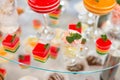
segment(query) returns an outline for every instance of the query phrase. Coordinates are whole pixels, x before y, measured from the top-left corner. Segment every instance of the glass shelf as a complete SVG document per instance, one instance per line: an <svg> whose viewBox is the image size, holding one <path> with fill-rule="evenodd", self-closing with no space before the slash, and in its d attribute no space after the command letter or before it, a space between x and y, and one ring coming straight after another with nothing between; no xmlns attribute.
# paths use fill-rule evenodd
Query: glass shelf
<svg viewBox="0 0 120 80"><path fill-rule="evenodd" d="M69 74L89 74L96 73L108 70L119 66L120 64L120 63L119 63L115 65L110 67L104 68L102 70L102 68L94 70L85 71L73 72L68 71L64 70L60 70L54 69L56 70L51 69L47 69L45 68L32 65L29 66L29 67L34 69L41 70L49 72L55 72ZM19 64L26 65L27 67L27 65L19 62L15 60L11 60L4 57L0 56L0 58L2 58L9 61L10 62L17 64ZM43 62L42 64L44 64Z"/></svg>
<svg viewBox="0 0 120 80"><path fill-rule="evenodd" d="M0 58L2 58L8 61L18 65L19 64L23 64L19 62L18 61L18 54L21 54L22 50L21 48L22 48L24 49L23 44L25 39L29 36L35 36L37 31L39 31L34 29L33 30L32 21L35 19L40 19L38 20L42 21L42 16L39 14L32 12L27 5L25 1L26 0L19 0L18 5L19 6L23 7L24 5L25 12L21 15L19 17L19 23L22 28L22 33L20 37L21 41L21 45L19 50L14 54L15 59L12 60L4 57L0 56ZM108 70L119 66L120 64L120 63L110 67L104 68L101 66L97 67L99 66L89 67L88 65L89 69L85 70L86 71L73 72L66 70L66 67L64 63L62 62L64 62L61 56L59 56L56 60L50 59L48 59L46 63L36 62L38 61L33 60L33 56L32 58L31 65L29 67L36 70L40 70L44 71L53 72L63 73L70 74L89 74L96 73ZM75 4L79 1L77 0L66 0L66 6L64 6L65 8L64 12L63 12L61 17L60 20L62 23L58 24L60 25L54 26L50 24L49 24L51 28L56 29L62 29L66 30L69 23L77 23L79 20L78 16L78 12L74 9L75 7L74 8ZM88 28L88 26L86 23L85 26L86 24ZM30 52L32 51L31 49ZM30 54L32 54L31 52ZM23 65L25 65L24 63Z"/></svg>

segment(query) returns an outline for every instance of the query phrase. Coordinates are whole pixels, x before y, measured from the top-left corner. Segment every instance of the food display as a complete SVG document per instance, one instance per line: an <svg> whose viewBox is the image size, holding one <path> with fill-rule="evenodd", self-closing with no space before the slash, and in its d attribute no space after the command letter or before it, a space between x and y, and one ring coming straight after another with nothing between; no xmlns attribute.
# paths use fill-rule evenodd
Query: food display
<svg viewBox="0 0 120 80"><path fill-rule="evenodd" d="M0 68L0 69L0 80L5 80L6 72L7 74L6 69L2 68Z"/></svg>
<svg viewBox="0 0 120 80"><path fill-rule="evenodd" d="M98 57L90 55L90 57L89 55L86 59L88 63L88 65L93 66L101 66L102 64L101 58L100 60Z"/></svg>
<svg viewBox="0 0 120 80"><path fill-rule="evenodd" d="M49 52L50 46L49 44L37 43L37 44L33 50L32 52L33 54L34 59L37 61L44 62L42 63L46 62L49 56Z"/></svg>
<svg viewBox="0 0 120 80"><path fill-rule="evenodd" d="M40 29L38 28L42 27L41 21L37 19L34 19L33 21L33 25L34 29Z"/></svg>
<svg viewBox="0 0 120 80"><path fill-rule="evenodd" d="M14 59L14 55L11 54L5 51L3 46L0 46L0 56L6 58L10 60L13 60ZM2 58L0 58L0 63L5 63L9 61Z"/></svg>
<svg viewBox="0 0 120 80"><path fill-rule="evenodd" d="M48 14L50 18L51 23L56 25L57 24L59 23L59 18L61 14L62 9L61 11L62 7L62 5L58 5L60 6L55 10L52 12Z"/></svg>
<svg viewBox="0 0 120 80"><path fill-rule="evenodd" d="M11 76L10 72L11 73L14 69L16 71L12 75L16 77L15 80L66 80L65 76L61 73L70 74L70 78L71 77L75 78L79 76L76 74L83 74L86 76L81 76L79 77L84 77L89 76L85 74L89 74L102 71L103 71L110 68L109 67L113 67L113 65L111 66L107 67L103 65L108 55L113 53L109 53L112 51L118 50L119 42L109 37L107 32L109 29L109 25L112 20L114 22L113 23L117 24L115 19L119 18L119 14L115 14L114 10L120 10L116 7L120 6L118 3L116 6L116 0L83 0L82 3L87 10L86 13L81 12L82 15L87 15L85 16L81 16L86 18L86 21L84 22L77 17L81 17L78 15L71 6L71 3L73 7L74 1L75 0L27 0L28 5L26 6L30 6L30 8L21 8L27 5L22 6L14 8L15 9L17 8L17 12L19 16L18 23L19 21L19 28L15 31L11 33L4 33L0 31L0 65L8 69L3 70L5 69L0 68L0 80L8 80L9 76L8 75L5 79L6 70L11 71L7 74ZM112 11L113 9L113 11L110 17L111 21L107 20L105 25L106 25L105 29L108 28L108 30L101 30L105 28L103 27L99 29L97 26L96 21L97 16L100 16L105 15ZM95 31L104 35L98 36L96 37L94 34ZM7 22L7 24L14 27L12 24L9 24L9 18ZM47 70L50 74L45 77L43 76L46 75ZM92 24L90 21L89 17L93 19ZM11 77L10 80L14 80L14 77ZM30 74L29 76L25 76L26 74ZM118 38L118 35L113 36ZM0 19L2 19L2 16L0 16ZM12 65L11 63L15 64L16 65ZM63 10L61 9L66 9L62 12ZM36 12L39 13L39 14L36 14ZM58 26L59 27L54 27L54 26ZM38 15L40 14L44 14L42 15ZM110 27L112 26L114 25L110 25ZM115 35L113 34L111 33L111 35ZM47 24L48 22L49 26ZM20 75L17 74L20 73ZM69 80L73 78L68 79ZM85 78L82 79L85 80ZM105 34L102 33L104 32Z"/></svg>
<svg viewBox="0 0 120 80"><path fill-rule="evenodd" d="M65 80L64 76L58 73L52 73L48 78L47 80Z"/></svg>
<svg viewBox="0 0 120 80"><path fill-rule="evenodd" d="M51 46L50 49L49 54L50 52L50 56L52 59L56 59L58 55L59 50L60 48L53 46Z"/></svg>
<svg viewBox="0 0 120 80"><path fill-rule="evenodd" d="M112 43L107 37L106 35L101 35L101 38L98 38L96 42L96 49L97 53L103 55L108 54Z"/></svg>
<svg viewBox="0 0 120 80"><path fill-rule="evenodd" d="M69 28L70 30L74 30L80 33L82 32L82 26L81 22L76 23L78 24L69 24Z"/></svg>
<svg viewBox="0 0 120 80"><path fill-rule="evenodd" d="M3 34L0 30L0 42L2 40Z"/></svg>
<svg viewBox="0 0 120 80"><path fill-rule="evenodd" d="M85 8L89 11L95 14L103 15L108 13L112 11L116 4L116 0L109 0L111 1L107 0L83 0ZM105 5L105 3L106 3L106 4Z"/></svg>
<svg viewBox="0 0 120 80"><path fill-rule="evenodd" d="M15 33L14 35L9 34L4 38L6 39L3 39L2 44L5 50L12 53L15 53L18 49L20 45L20 41L19 36L18 38Z"/></svg>
<svg viewBox="0 0 120 80"><path fill-rule="evenodd" d="M24 9L20 7L17 7L17 11L18 15L20 15L24 13Z"/></svg>
<svg viewBox="0 0 120 80"><path fill-rule="evenodd" d="M20 62L20 64L19 64L21 68L24 68L22 69L27 68L28 68L31 63L31 56L28 54L21 54L20 56L19 54L18 62ZM22 64L21 65L21 63L22 63Z"/></svg>
<svg viewBox="0 0 120 80"><path fill-rule="evenodd" d="M74 31L68 31L64 32L62 39L63 43L62 49L64 53L64 55L70 58L72 58L76 57L76 55L79 51L79 46L78 45L80 42L81 36L78 32Z"/></svg>
<svg viewBox="0 0 120 80"><path fill-rule="evenodd" d="M85 70L85 66L83 64L79 63L73 65L67 66L67 70L72 71L76 71L76 72Z"/></svg>

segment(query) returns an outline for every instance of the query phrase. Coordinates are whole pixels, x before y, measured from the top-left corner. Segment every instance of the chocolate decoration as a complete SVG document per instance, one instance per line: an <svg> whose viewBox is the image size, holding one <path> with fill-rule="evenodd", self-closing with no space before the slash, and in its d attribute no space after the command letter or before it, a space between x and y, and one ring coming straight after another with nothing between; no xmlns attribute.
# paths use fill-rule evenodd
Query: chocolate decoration
<svg viewBox="0 0 120 80"><path fill-rule="evenodd" d="M54 73L50 75L48 79L49 80L65 80L65 79L62 75L57 73Z"/></svg>
<svg viewBox="0 0 120 80"><path fill-rule="evenodd" d="M92 66L93 65L101 66L102 64L101 63L101 59L98 58L94 56L88 56L86 59L88 63L88 65Z"/></svg>
<svg viewBox="0 0 120 80"><path fill-rule="evenodd" d="M72 71L83 71L84 69L84 65L80 63L78 63L72 66L67 66L67 70Z"/></svg>

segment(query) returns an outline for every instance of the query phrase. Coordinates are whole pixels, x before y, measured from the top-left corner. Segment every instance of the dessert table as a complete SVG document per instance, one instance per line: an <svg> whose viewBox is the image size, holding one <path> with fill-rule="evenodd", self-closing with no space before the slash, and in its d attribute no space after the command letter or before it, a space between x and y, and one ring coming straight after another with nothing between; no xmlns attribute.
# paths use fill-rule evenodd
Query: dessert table
<svg viewBox="0 0 120 80"><path fill-rule="evenodd" d="M94 18L93 14L89 13L88 12L83 6L82 0L61 0L61 5L63 5L62 11L61 15L59 19L59 23L57 25L51 24L49 16L47 16L47 19L49 27L54 31L56 35L53 39L54 40L48 41L51 44L49 45L57 44L57 48L58 46L60 49L59 53L56 59L48 58L48 59L45 63L39 62L34 60L34 58L32 54L33 47L29 47L31 46L27 43L30 38L37 39L40 41L38 42L45 42L42 40L39 40L39 35L38 33L42 30L43 25L38 29L35 29L33 25L33 20L37 20L41 22L42 25L44 22L42 16L39 14L34 12L29 8L26 0L16 0L16 8L19 7L21 7L24 11L23 13L18 16L18 23L21 28L20 37L20 46L18 50L14 53L10 53L12 56L12 58L0 56L1 61L2 59L7 60L4 62L0 61L0 63L1 67L5 68L7 72L7 74L5 78L5 80L27 80L27 78L23 79L20 79L20 78L28 76L27 77L31 76L37 78L32 80L55 80L53 79L49 79L51 74L57 73L59 73L55 75L61 74L63 78L59 80L100 80L100 76L102 72L111 70L113 68L114 70L117 66L117 71L115 74L115 80L119 80L119 72L120 74L118 67L119 67L119 63L118 63L115 65L105 67L103 63L104 63L107 56L108 55L100 55L96 53L95 46L95 40L91 39L91 38L88 28L89 28L90 30L94 23ZM64 44L62 42L64 41L61 39L64 34L64 32L68 30L68 27L70 23L75 23L79 22L80 21L82 22L83 32L82 36L86 38L87 40L87 52L85 55L89 56L90 55L94 55L98 57L102 60L101 63L102 65L89 66L86 60L85 56L80 57L80 61L78 58L78 62L79 62L84 65L84 70L76 71L70 71L66 69L67 64L66 59L63 54L64 54L62 50ZM29 68L24 69L20 67L20 64L26 66L28 66L28 65L21 63L18 60L20 54L24 54L25 53L30 54L31 56L31 64L30 66L29 64ZM102 28L100 33L104 32L105 31L107 32L111 24L109 18L106 20L106 24L101 27L104 27L105 25L104 31ZM113 46L112 47L113 51L114 49L118 50L115 47L117 43L119 48L119 41L115 40L114 41L115 46ZM7 34L7 32L4 32L4 39ZM2 45L2 41L0 41L0 45ZM54 79L57 80L59 79Z"/></svg>

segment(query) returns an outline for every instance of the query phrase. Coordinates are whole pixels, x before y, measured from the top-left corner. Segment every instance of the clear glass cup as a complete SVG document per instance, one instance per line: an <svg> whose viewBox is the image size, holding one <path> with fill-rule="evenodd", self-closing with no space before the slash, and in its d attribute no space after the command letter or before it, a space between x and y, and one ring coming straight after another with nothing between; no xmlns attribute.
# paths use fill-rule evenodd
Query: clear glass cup
<svg viewBox="0 0 120 80"><path fill-rule="evenodd" d="M19 28L18 21L18 15L16 11L15 5L15 1L13 0L0 0L0 31L4 33L13 33Z"/></svg>

